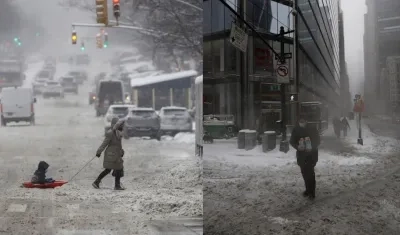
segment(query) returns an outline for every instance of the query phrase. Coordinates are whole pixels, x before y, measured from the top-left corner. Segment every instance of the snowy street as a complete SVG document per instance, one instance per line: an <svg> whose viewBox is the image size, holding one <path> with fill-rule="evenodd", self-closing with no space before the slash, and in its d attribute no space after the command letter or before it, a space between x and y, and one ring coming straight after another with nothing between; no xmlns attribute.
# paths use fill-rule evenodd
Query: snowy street
<svg viewBox="0 0 400 235"><path fill-rule="evenodd" d="M400 173L398 153L399 151L398 142L392 132L382 137L371 132L367 126L378 128L383 123L372 119L366 121L363 130L364 146L357 145L358 131L354 120L350 122L351 130L348 137L338 140L329 129L322 138L316 170L317 189L315 201L310 201L301 195L304 190L304 183L295 159L295 152L292 148L287 154L281 153L276 149L264 155L260 148L248 151L236 149L236 141L222 141L204 146L204 213L208 215L205 219L205 230L207 234L351 234L398 234L400 221L400 201L398 197L400 190Z"/></svg>
<svg viewBox="0 0 400 235"><path fill-rule="evenodd" d="M27 189L19 187L23 182L30 180L40 160L51 164L47 176L56 179L68 180L93 158L98 147L102 142L104 134L103 117L96 118L94 108L88 104L88 95L94 74L89 72L89 81L80 88L79 95L67 94L64 99L42 99L39 95L35 104L36 126L21 123L13 124L0 128L0 161L2 165L0 169L0 208L1 212L0 223L0 234L29 234L48 235L93 234L97 235L108 234L149 234L149 221L180 217L201 217L203 204L202 191L201 166L194 154L194 134L179 134L173 138L164 138L160 141L131 138L122 142L125 151L124 162L125 176L121 179L126 191L114 191L114 178L110 175L103 180L101 189L94 189L91 184L103 169L103 156L96 158L69 183L57 189ZM31 66L27 73L26 86L30 86L33 77L42 64L38 63ZM58 69L56 79L69 71Z"/></svg>

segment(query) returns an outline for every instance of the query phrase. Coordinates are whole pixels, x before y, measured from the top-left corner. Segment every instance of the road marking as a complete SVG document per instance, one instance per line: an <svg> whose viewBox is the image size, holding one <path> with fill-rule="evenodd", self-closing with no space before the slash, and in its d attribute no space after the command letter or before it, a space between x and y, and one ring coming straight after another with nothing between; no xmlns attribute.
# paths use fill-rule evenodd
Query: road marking
<svg viewBox="0 0 400 235"><path fill-rule="evenodd" d="M26 212L27 206L27 204L10 204L7 210L7 212L17 212L21 213L22 212Z"/></svg>

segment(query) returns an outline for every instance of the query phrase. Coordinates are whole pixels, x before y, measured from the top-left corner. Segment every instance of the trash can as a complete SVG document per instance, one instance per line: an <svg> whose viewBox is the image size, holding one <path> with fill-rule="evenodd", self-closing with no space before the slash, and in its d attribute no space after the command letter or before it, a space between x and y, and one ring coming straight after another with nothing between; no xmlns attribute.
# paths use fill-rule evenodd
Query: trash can
<svg viewBox="0 0 400 235"><path fill-rule="evenodd" d="M248 130L246 131L245 132L245 148L246 150L250 150L254 148L257 144L257 132L254 130Z"/></svg>
<svg viewBox="0 0 400 235"><path fill-rule="evenodd" d="M272 150L276 148L276 138L277 136L275 131L265 131L262 137L262 151L265 152Z"/></svg>
<svg viewBox="0 0 400 235"><path fill-rule="evenodd" d="M249 130L241 130L238 132L237 141L237 145L238 147L236 148L241 149L245 149L245 132Z"/></svg>

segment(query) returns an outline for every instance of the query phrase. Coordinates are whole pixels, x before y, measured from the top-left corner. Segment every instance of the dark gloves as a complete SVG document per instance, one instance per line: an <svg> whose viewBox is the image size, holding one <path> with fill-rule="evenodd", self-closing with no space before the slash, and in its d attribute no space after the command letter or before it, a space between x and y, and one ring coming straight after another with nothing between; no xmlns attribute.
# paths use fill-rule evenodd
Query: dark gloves
<svg viewBox="0 0 400 235"><path fill-rule="evenodd" d="M96 157L100 158L101 154L97 153L96 152Z"/></svg>

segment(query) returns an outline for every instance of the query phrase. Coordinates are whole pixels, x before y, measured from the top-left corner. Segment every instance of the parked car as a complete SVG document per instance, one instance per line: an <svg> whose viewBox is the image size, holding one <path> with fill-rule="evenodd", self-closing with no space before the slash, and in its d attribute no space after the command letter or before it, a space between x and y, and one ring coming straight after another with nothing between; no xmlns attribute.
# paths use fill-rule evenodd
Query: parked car
<svg viewBox="0 0 400 235"><path fill-rule="evenodd" d="M116 105L112 105L109 107L104 119L104 128L106 133L111 127L111 120L115 117L119 118L120 119L124 118L128 115L131 110L136 107L135 105L127 104L114 104Z"/></svg>
<svg viewBox="0 0 400 235"><path fill-rule="evenodd" d="M46 63L43 68L43 70L48 71L53 75L51 76L54 76L56 72L56 69L55 64L47 63Z"/></svg>
<svg viewBox="0 0 400 235"><path fill-rule="evenodd" d="M48 80L52 80L54 79L54 75L52 71L48 70L42 70L36 75L35 80L44 80L42 79Z"/></svg>
<svg viewBox="0 0 400 235"><path fill-rule="evenodd" d="M64 92L71 92L77 94L78 94L78 84L75 78L71 76L65 76L61 78L60 77L61 85L63 88Z"/></svg>
<svg viewBox="0 0 400 235"><path fill-rule="evenodd" d="M86 72L84 71L70 71L68 74L68 76L71 76L75 78L78 84L83 84L88 78L88 76Z"/></svg>
<svg viewBox="0 0 400 235"><path fill-rule="evenodd" d="M129 139L127 138L134 137L151 137L149 138L160 140L161 136L160 129L160 117L156 113L156 111L152 108L146 108L136 107L131 110L125 119L124 132L124 138Z"/></svg>
<svg viewBox="0 0 400 235"><path fill-rule="evenodd" d="M64 98L64 90L60 83L55 81L48 81L45 86L42 94L43 98L55 97Z"/></svg>
<svg viewBox="0 0 400 235"><path fill-rule="evenodd" d="M48 80L44 79L39 79L35 81L34 81L32 85L33 90L33 94L35 95L40 94L42 94L44 88Z"/></svg>
<svg viewBox="0 0 400 235"><path fill-rule="evenodd" d="M23 88L19 87L13 88L3 88L1 94L0 108L1 112L1 125L6 126L10 122L18 122L22 121L26 122L30 122L31 126L35 124L35 118L34 103L36 103L36 99L33 94L32 89L28 88Z"/></svg>
<svg viewBox="0 0 400 235"><path fill-rule="evenodd" d="M161 135L166 134L173 135L173 136L180 132L192 132L193 126L193 120L187 108L183 107L163 107L160 109L161 127Z"/></svg>

